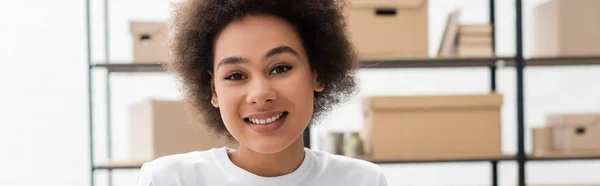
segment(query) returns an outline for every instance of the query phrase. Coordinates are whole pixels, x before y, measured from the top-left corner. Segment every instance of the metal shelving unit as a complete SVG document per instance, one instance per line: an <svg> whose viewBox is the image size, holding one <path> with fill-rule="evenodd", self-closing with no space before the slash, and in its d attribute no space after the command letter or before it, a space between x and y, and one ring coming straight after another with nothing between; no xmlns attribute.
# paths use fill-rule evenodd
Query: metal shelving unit
<svg viewBox="0 0 600 186"><path fill-rule="evenodd" d="M496 72L498 67L511 67L516 69L517 101L517 144L518 148L516 154L497 156L499 157L432 160L413 160L377 161L370 161L377 164L430 163L486 162L491 163L492 174L491 185L498 186L498 162L505 161L516 161L518 165L518 186L526 186L526 169L525 164L529 161L558 161L581 160L600 160L600 154L551 154L542 156L526 155L524 139L525 133L524 120L525 116L524 109L524 68L542 66L569 66L600 65L600 56L574 57L554 57L525 59L523 55L522 0L516 0L515 8L516 12L516 55L507 57L473 58L420 59L411 59L360 61L360 68L365 69L417 68L443 68L466 67L484 67L490 69L490 92L496 92ZM93 126L94 122L92 94L92 71L103 68L106 72L107 110L106 119L108 158L112 158L111 147L110 84L110 75L114 73L134 73L165 72L164 66L159 64L133 64L126 62L110 61L108 50L109 39L108 0L104 0L105 57L108 61L93 63L91 57L90 0L86 0L87 40L88 86L89 122L90 168L90 185L95 186L95 170L108 170L108 184L112 186L112 170L133 169L140 169L144 162L114 162L98 165L94 162ZM490 20L492 27L492 45L495 52L495 0L489 0ZM304 138L306 146L310 148L310 131L306 130Z"/></svg>

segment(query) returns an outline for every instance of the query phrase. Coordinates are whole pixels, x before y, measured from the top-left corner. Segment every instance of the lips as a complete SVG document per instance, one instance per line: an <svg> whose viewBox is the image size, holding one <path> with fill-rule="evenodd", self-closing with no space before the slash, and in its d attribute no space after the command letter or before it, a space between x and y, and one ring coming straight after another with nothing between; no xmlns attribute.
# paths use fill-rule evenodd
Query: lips
<svg viewBox="0 0 600 186"><path fill-rule="evenodd" d="M249 122L253 124L258 124L260 125L269 124L278 120L285 116L288 113L286 112L280 112L280 113L275 115L271 117L263 118L258 117L254 118L250 117L243 119L247 122Z"/></svg>
<svg viewBox="0 0 600 186"><path fill-rule="evenodd" d="M250 115L247 117L243 119L249 126L253 131L260 133L268 133L276 131L283 125L288 116L289 112L284 111L282 112L277 112L259 113Z"/></svg>

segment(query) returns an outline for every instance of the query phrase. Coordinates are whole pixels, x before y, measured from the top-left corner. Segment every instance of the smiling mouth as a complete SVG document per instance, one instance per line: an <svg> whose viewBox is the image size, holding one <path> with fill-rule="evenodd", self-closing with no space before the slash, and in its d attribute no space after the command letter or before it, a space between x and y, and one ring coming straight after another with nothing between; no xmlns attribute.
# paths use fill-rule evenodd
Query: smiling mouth
<svg viewBox="0 0 600 186"><path fill-rule="evenodd" d="M283 112L269 118L264 118L260 119L256 118L244 118L244 120L245 122L250 124L265 125L269 124L282 119L286 117L288 114L288 112Z"/></svg>

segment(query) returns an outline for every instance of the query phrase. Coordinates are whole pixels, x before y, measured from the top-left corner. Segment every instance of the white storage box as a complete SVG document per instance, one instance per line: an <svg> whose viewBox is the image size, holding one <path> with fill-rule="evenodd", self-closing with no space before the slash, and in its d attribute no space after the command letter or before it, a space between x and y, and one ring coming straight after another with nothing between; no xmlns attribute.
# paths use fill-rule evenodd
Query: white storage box
<svg viewBox="0 0 600 186"><path fill-rule="evenodd" d="M133 38L133 63L142 64L150 64L163 63L167 62L168 58L168 27L166 22L130 22L130 31Z"/></svg>

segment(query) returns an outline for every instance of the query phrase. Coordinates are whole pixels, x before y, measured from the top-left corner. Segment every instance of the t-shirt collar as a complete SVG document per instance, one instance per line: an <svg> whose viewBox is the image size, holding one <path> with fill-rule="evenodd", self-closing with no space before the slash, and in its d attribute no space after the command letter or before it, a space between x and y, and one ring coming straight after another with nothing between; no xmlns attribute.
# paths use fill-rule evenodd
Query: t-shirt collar
<svg viewBox="0 0 600 186"><path fill-rule="evenodd" d="M285 175L274 177L265 177L254 174L237 166L229 159L228 154L229 151L234 151L236 150L226 147L222 147L214 150L214 156L218 163L233 182L247 183L258 184L267 186L272 185L294 185L298 183L304 179L309 172L308 171L313 165L313 160L312 153L307 152L311 149L304 148L305 155L303 161L297 169L290 173Z"/></svg>

